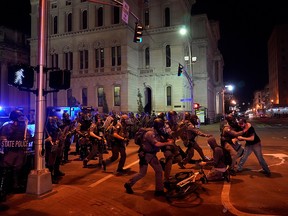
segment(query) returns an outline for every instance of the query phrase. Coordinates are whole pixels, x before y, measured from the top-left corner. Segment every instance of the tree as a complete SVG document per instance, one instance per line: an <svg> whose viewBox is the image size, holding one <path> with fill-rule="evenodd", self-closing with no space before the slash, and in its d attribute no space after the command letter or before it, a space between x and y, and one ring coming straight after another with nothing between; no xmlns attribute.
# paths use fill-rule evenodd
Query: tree
<svg viewBox="0 0 288 216"><path fill-rule="evenodd" d="M140 92L140 91L138 87L138 94L137 92L138 101L137 99L138 109L138 113L140 114L144 112L144 109L142 101L142 97L143 97L141 93Z"/></svg>
<svg viewBox="0 0 288 216"><path fill-rule="evenodd" d="M108 104L107 105L106 95L104 91L103 94L103 113L109 113Z"/></svg>

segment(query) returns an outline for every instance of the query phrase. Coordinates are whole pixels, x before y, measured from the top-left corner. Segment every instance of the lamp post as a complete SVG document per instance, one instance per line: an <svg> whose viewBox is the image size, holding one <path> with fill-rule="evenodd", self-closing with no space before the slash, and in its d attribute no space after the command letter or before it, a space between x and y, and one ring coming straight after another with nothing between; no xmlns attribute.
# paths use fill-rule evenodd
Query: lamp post
<svg viewBox="0 0 288 216"><path fill-rule="evenodd" d="M225 92L232 92L233 95L234 86L230 84L229 85L225 85L221 92L222 100L222 113L224 117L226 113L225 110L226 112L225 105Z"/></svg>
<svg viewBox="0 0 288 216"><path fill-rule="evenodd" d="M195 63L197 59L196 57L192 57L191 43L190 42L191 37L189 37L188 32L186 27L182 27L179 32L181 35L185 35L187 40L188 50L188 55L190 56L184 58L185 61L189 60L189 73L185 72L187 73L184 72L184 74L186 77L188 81L190 86L191 98L191 110L193 114L194 112L194 85L192 76L193 74L192 68L192 64L193 62Z"/></svg>

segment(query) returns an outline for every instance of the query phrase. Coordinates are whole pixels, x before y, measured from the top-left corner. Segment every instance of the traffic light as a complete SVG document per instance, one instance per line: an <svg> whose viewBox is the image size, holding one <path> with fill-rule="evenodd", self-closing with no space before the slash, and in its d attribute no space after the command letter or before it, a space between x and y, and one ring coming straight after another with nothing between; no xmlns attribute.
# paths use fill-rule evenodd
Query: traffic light
<svg viewBox="0 0 288 216"><path fill-rule="evenodd" d="M70 86L71 72L68 70L57 70L55 71L51 71L49 75L49 87L54 89L58 89L58 90L62 89L66 90L70 88Z"/></svg>
<svg viewBox="0 0 288 216"><path fill-rule="evenodd" d="M22 64L18 64L16 65L12 65L9 67L8 68L8 84L19 88L33 88L34 82L34 68L28 65Z"/></svg>
<svg viewBox="0 0 288 216"><path fill-rule="evenodd" d="M200 108L200 104L198 103L194 103L193 106L194 110L198 110Z"/></svg>
<svg viewBox="0 0 288 216"><path fill-rule="evenodd" d="M141 25L136 22L135 25L134 40L132 40L136 43L140 43L142 42L142 38L143 28Z"/></svg>
<svg viewBox="0 0 288 216"><path fill-rule="evenodd" d="M178 71L178 76L182 76L181 75L183 71L183 64L182 66L179 62Z"/></svg>

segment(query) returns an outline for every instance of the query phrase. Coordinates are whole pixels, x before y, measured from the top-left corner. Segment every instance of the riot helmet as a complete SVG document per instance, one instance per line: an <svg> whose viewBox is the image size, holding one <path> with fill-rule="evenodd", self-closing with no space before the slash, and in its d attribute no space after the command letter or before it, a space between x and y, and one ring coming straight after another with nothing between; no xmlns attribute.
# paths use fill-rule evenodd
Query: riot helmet
<svg viewBox="0 0 288 216"><path fill-rule="evenodd" d="M176 122L177 121L176 117L177 119L177 112L172 110L173 111L169 111L167 114L167 120L170 122Z"/></svg>
<svg viewBox="0 0 288 216"><path fill-rule="evenodd" d="M64 120L68 120L70 117L69 113L68 112L64 112L62 115L62 117Z"/></svg>
<svg viewBox="0 0 288 216"><path fill-rule="evenodd" d="M164 135L165 133L165 129L164 127L165 123L164 125L164 120L160 118L156 118L153 122L153 127L157 132L159 135Z"/></svg>
<svg viewBox="0 0 288 216"><path fill-rule="evenodd" d="M165 120L165 113L163 112L161 112L157 114L157 118L159 118L163 120Z"/></svg>
<svg viewBox="0 0 288 216"><path fill-rule="evenodd" d="M19 110L14 110L12 111L11 111L9 115L9 119L13 121L25 121L26 119L23 113Z"/></svg>

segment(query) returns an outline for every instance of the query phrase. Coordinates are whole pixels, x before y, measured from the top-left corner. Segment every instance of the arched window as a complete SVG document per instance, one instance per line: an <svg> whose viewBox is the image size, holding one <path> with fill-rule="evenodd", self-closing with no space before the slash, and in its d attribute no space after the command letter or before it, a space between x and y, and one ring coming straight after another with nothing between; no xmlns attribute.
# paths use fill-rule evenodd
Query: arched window
<svg viewBox="0 0 288 216"><path fill-rule="evenodd" d="M119 24L120 22L120 8L118 7L113 7L113 20L112 18L113 23L111 24Z"/></svg>
<svg viewBox="0 0 288 216"><path fill-rule="evenodd" d="M166 54L166 67L171 67L171 52L170 45L167 45L165 50Z"/></svg>
<svg viewBox="0 0 288 216"><path fill-rule="evenodd" d="M53 34L57 34L58 32L58 18L56 15L53 19Z"/></svg>
<svg viewBox="0 0 288 216"><path fill-rule="evenodd" d="M67 16L67 31L70 32L72 31L72 13L69 13Z"/></svg>
<svg viewBox="0 0 288 216"><path fill-rule="evenodd" d="M167 106L171 106L172 104L172 87L171 86L167 86L166 91L166 96Z"/></svg>
<svg viewBox="0 0 288 216"><path fill-rule="evenodd" d="M103 7L99 7L101 8L98 8L97 15L97 26L103 26Z"/></svg>
<svg viewBox="0 0 288 216"><path fill-rule="evenodd" d="M165 8L165 27L171 26L170 25L170 8L166 7L168 8Z"/></svg>
<svg viewBox="0 0 288 216"><path fill-rule="evenodd" d="M87 10L84 10L82 13L82 29L87 29L88 27L88 15Z"/></svg>
<svg viewBox="0 0 288 216"><path fill-rule="evenodd" d="M145 50L145 66L148 67L150 66L150 50L148 46Z"/></svg>

